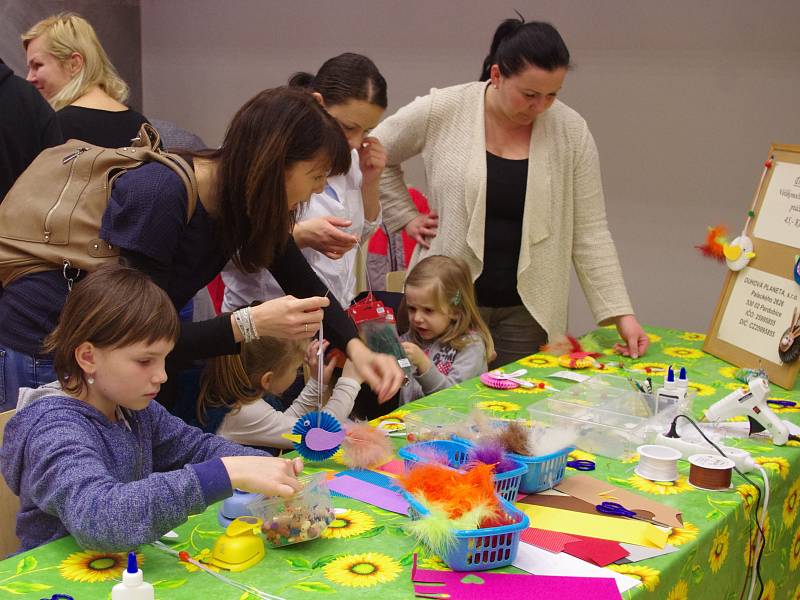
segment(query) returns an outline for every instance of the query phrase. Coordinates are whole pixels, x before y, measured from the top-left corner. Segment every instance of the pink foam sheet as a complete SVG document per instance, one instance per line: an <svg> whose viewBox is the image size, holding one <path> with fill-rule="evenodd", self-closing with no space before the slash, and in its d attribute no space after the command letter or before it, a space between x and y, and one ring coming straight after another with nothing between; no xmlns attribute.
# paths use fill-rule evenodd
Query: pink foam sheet
<svg viewBox="0 0 800 600"><path fill-rule="evenodd" d="M561 600L620 600L621 596L613 579L552 576L544 576L525 574L495 573L483 571L479 573L442 571L418 568L415 554L412 573L415 595L422 598L458 600L509 600L537 598L557 598Z"/></svg>

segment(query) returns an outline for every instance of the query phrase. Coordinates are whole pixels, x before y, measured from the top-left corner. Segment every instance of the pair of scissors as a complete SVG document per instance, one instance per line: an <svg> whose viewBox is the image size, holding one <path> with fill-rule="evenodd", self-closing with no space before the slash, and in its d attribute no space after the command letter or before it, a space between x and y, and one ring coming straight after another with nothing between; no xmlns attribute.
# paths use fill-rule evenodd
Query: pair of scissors
<svg viewBox="0 0 800 600"><path fill-rule="evenodd" d="M579 471L591 471L595 470L596 466L594 461L589 460L581 459L579 460L571 460L566 463L567 467L569 467Z"/></svg>
<svg viewBox="0 0 800 600"><path fill-rule="evenodd" d="M73 600L75 599L71 596L66 594L62 594L58 593L60 594L55 594L50 598L43 598L40 600Z"/></svg>
<svg viewBox="0 0 800 600"><path fill-rule="evenodd" d="M595 506L596 510L601 513L614 516L619 516L637 519L642 519L633 511L629 510L620 504L615 502L605 501L600 504Z"/></svg>

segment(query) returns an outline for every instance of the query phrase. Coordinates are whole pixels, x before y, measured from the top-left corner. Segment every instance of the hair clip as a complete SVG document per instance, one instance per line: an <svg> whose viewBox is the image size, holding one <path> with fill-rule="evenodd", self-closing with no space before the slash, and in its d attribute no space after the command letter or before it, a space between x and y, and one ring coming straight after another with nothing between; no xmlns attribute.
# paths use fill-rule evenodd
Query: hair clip
<svg viewBox="0 0 800 600"><path fill-rule="evenodd" d="M458 306L461 302L461 291L457 290L455 297L452 299L452 303L454 306Z"/></svg>

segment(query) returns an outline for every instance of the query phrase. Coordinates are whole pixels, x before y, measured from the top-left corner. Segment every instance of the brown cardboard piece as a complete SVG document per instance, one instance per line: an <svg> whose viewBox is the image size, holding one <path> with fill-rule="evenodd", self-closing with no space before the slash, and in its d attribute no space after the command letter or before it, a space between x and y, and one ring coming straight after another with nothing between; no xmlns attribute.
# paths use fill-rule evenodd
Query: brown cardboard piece
<svg viewBox="0 0 800 600"><path fill-rule="evenodd" d="M672 527L683 527L681 510L659 503L634 493L586 475L576 475L564 479L554 489L590 504L594 513L594 506L606 501L620 504L627 509L635 512L639 518L649 519L655 524L662 524ZM538 504L540 498L559 498L556 496L540 496L534 503ZM569 509L587 512L576 508Z"/></svg>

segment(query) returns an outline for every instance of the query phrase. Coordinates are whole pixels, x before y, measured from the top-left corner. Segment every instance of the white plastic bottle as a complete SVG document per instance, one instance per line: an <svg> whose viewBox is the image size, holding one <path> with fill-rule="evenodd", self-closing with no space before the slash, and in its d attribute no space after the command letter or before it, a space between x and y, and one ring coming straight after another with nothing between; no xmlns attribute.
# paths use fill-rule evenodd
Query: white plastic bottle
<svg viewBox="0 0 800 600"><path fill-rule="evenodd" d="M135 552L130 552L128 556L128 564L127 569L122 572L122 582L115 585L112 590L111 595L111 600L154 600L155 596L153 587L150 583L144 582L142 571L138 568L136 556Z"/></svg>

